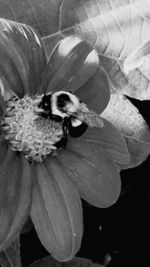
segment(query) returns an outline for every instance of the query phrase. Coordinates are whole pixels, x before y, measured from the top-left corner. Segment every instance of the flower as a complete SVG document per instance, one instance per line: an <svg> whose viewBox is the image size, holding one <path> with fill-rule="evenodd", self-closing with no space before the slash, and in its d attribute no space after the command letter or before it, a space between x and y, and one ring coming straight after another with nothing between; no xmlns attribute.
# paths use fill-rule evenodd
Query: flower
<svg viewBox="0 0 150 267"><path fill-rule="evenodd" d="M128 159L128 152L124 141L121 135L108 121L104 120L104 128L88 128L84 134L78 138L73 138L69 136L66 148L58 149L53 155L49 154L40 162L28 160L24 149L16 148L16 135L21 123L23 129L19 138L25 139L26 143L30 143L30 135L33 129L27 134L29 128L25 127L26 121L21 118L29 119L29 127L33 119L34 97L50 92L63 91L71 91L92 109L99 114L104 110L108 103L110 94L106 75L98 65L99 61L96 53L87 43L76 36L71 36L64 39L55 47L49 59L47 59L42 40L32 28L26 25L6 20L0 19L0 114L1 118L0 139L0 250L6 248L16 237L30 214L38 235L43 245L57 260L64 261L70 260L76 254L80 247L83 231L82 207L80 197L98 207L107 207L116 202L120 192L120 177L115 162L125 163ZM17 130L15 135L7 132L10 127ZM33 102L29 106L29 116L27 107L28 101Z"/></svg>

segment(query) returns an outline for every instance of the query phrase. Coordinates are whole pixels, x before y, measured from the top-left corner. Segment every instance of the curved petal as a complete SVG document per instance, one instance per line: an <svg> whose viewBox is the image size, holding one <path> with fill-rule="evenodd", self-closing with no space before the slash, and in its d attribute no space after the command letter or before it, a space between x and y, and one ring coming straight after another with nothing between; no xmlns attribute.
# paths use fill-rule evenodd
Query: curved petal
<svg viewBox="0 0 150 267"><path fill-rule="evenodd" d="M38 91L40 86L42 74L44 69L46 65L46 57L43 46L42 42L37 34L32 28L24 24L22 24L3 19L0 19L0 72L0 84L2 84L4 89L5 89L2 94L5 99L5 90L10 92L16 96L23 97L25 93L34 93Z"/></svg>
<svg viewBox="0 0 150 267"><path fill-rule="evenodd" d="M107 207L115 203L118 198L120 193L121 183L119 174L115 165L106 154L105 152L97 149L97 146L91 143L81 142L76 139L71 139L68 143L67 150L63 150L58 153L58 159L61 163L66 172L76 185L80 193L81 197L94 206L102 208Z"/></svg>
<svg viewBox="0 0 150 267"><path fill-rule="evenodd" d="M96 71L92 77L84 84L77 90L75 94L85 103L88 105L88 108L94 111L98 114L100 114L106 107L109 101L110 97L110 88L107 76L103 70L99 67L98 67Z"/></svg>
<svg viewBox="0 0 150 267"><path fill-rule="evenodd" d="M43 80L42 91L45 93L52 91L54 92L61 90L70 91L74 92L81 86L91 77L92 77L96 70L98 66L99 60L98 56L95 50L93 50L87 42L83 41L78 37L74 36L71 36L64 39L58 43L53 52L50 58L46 69L44 75Z"/></svg>
<svg viewBox="0 0 150 267"><path fill-rule="evenodd" d="M18 155L14 152L11 152L8 148L5 158L1 160L0 173L0 232L0 251L8 246L9 246L19 232L20 232L23 225L24 224L28 214L30 206L31 194L31 181L30 168L28 163L23 156Z"/></svg>
<svg viewBox="0 0 150 267"><path fill-rule="evenodd" d="M104 151L111 159L111 160L120 164L125 164L129 163L130 159L130 157L127 145L122 135L113 124L108 121L105 119L103 119L104 125L104 127L100 129L98 128L88 128L85 133L81 136L75 141L73 142L79 142L89 144L87 143L91 143L96 146L98 150Z"/></svg>
<svg viewBox="0 0 150 267"><path fill-rule="evenodd" d="M60 261L66 261L71 259L76 254L80 247L83 229L82 216L82 210L80 197L74 185L71 180L69 180L67 176L59 165L56 158L48 158L44 163L35 165L35 170L37 174L37 182L35 185L33 196L33 200L31 212L31 217L38 235L42 243L45 247L53 256L55 258Z"/></svg>

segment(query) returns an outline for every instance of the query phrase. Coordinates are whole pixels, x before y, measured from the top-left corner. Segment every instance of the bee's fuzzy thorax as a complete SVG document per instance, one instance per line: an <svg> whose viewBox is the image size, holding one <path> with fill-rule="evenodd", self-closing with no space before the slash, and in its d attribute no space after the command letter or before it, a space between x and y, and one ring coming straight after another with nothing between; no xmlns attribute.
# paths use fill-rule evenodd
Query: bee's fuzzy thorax
<svg viewBox="0 0 150 267"><path fill-rule="evenodd" d="M63 118L72 114L76 113L79 107L79 103L80 103L79 99L74 95L71 93L63 91L58 91L60 92L57 92L52 95L52 99L51 103L52 107L52 113L63 117Z"/></svg>

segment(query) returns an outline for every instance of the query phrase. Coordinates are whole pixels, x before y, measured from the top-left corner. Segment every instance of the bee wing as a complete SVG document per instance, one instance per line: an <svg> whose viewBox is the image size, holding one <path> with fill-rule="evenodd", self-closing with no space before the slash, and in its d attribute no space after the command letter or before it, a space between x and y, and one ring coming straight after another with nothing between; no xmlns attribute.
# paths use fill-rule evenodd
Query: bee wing
<svg viewBox="0 0 150 267"><path fill-rule="evenodd" d="M89 126L91 127L95 127L102 128L104 125L103 119L97 114L93 111L89 110L85 104L84 103L80 103L79 107L77 111L73 116L79 120L85 123Z"/></svg>

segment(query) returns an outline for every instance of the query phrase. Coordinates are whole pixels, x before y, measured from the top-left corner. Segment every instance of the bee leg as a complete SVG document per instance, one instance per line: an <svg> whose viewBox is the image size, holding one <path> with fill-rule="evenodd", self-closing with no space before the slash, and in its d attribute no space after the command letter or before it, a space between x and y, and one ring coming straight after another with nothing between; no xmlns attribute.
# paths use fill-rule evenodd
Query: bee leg
<svg viewBox="0 0 150 267"><path fill-rule="evenodd" d="M67 139L68 141L67 137L62 137L62 139L56 143L55 144L56 147L59 148L66 148L67 144Z"/></svg>
<svg viewBox="0 0 150 267"><path fill-rule="evenodd" d="M62 139L55 144L55 145L57 148L61 147L66 148L68 139L68 133L69 119L68 118L64 118L63 127L62 125L63 129L63 135Z"/></svg>
<svg viewBox="0 0 150 267"><path fill-rule="evenodd" d="M64 118L63 127L63 133L64 137L67 137L68 133L69 123L69 119L68 118Z"/></svg>

